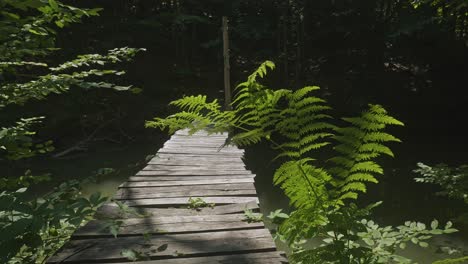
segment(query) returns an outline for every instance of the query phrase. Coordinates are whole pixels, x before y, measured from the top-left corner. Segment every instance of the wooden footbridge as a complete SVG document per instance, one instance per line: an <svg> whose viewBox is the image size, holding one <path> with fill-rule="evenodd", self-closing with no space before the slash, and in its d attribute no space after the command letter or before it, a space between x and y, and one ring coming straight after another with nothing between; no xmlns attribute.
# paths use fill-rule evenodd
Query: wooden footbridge
<svg viewBox="0 0 468 264"><path fill-rule="evenodd" d="M54 256L47 261L51 263L130 263L131 258L141 264L266 264L288 263L283 254L277 251L271 235L262 222L248 222L243 210L258 211L258 199L254 185L254 175L244 167L242 159L243 151L234 146L221 147L227 138L225 134L208 135L202 132L189 136L187 132L182 130L173 135L158 152L145 168L120 186L114 197L115 202L104 205L97 213L107 219L92 221L77 231L69 242ZM113 226L119 226L118 234L116 238L108 231Z"/></svg>

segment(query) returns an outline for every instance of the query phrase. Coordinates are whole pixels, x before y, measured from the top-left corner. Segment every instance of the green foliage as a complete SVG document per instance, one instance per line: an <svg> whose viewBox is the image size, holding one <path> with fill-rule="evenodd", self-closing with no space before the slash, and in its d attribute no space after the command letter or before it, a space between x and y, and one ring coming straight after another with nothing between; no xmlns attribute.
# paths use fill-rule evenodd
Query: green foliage
<svg viewBox="0 0 468 264"><path fill-rule="evenodd" d="M274 63L267 61L248 77L247 81L238 85L236 94L232 104L234 110L222 112L217 100L208 103L205 96L188 96L170 103L183 110L164 119L160 118L147 122L147 126L168 129L170 133L188 127L194 132L202 129L211 132L230 131L230 141L240 146L247 146L264 140L270 142L279 153L276 159L284 160L274 173L273 182L283 189L294 209L288 216L278 211L271 215L279 224L277 237L287 242L293 250L291 257L296 263L390 263L394 261L409 261L394 253L397 247L403 248L406 242L410 241L423 247L427 246L426 240L433 235L455 232L450 223L443 229L437 229L437 222L432 222L432 229L428 230L422 223L409 222L397 227L380 227L372 221L365 220L374 205L361 209L349 202L358 198L359 193L366 192L368 183L378 183L378 176L384 173L377 160L383 155L394 157L393 153L387 144L401 141L386 131L389 126L402 126L403 123L389 115L383 107L378 105L371 105L357 117L344 118L340 121L330 115L330 106L322 99L316 95L319 89L315 86L308 86L294 91L285 89L273 90L259 83L258 79L265 77L267 71L274 68ZM303 249L302 242L313 237L324 237L324 244L313 249ZM313 158L319 150L326 150L332 155L328 158Z"/></svg>
<svg viewBox="0 0 468 264"><path fill-rule="evenodd" d="M245 209L244 212L245 221L249 222L247 223L262 222L263 220L263 215L260 213L256 213L254 212L250 209Z"/></svg>
<svg viewBox="0 0 468 264"><path fill-rule="evenodd" d="M92 54L82 55L71 61L52 67L43 61L54 51L56 30L81 21L82 17L97 16L99 9L86 9L73 7L56 0L30 0L24 1L0 0L0 109L10 105L22 105L32 99L42 100L52 93L63 93L73 87L90 88L108 88L121 91L132 89L132 86L121 86L98 79L108 76L118 76L126 72L107 68L111 64L125 63L132 59L136 53L145 49L122 48L110 50L106 55ZM22 187L48 180L48 175L33 175L28 169L22 176L0 175L0 188L4 191L0 192L0 263L42 263L64 244L79 226L91 219L97 207L108 199L96 193L87 198L80 193L80 182L72 181L61 184L51 192L38 198L27 189ZM33 126L37 125L44 117L21 118L15 125L3 125L0 129L0 159L7 161L15 161L54 151L53 141L38 141L34 137L36 133ZM108 226L112 234L117 234L118 229L115 224Z"/></svg>
<svg viewBox="0 0 468 264"><path fill-rule="evenodd" d="M468 203L468 165L464 165L457 167L450 167L445 164L439 164L433 167L421 163L416 164L419 168L413 171L423 176L420 178L415 178L416 182L426 183L439 185L443 190L437 193L440 195L448 196L448 197L462 200L466 203Z"/></svg>
<svg viewBox="0 0 468 264"><path fill-rule="evenodd" d="M432 263L435 264L459 264L466 263L468 260L468 256L466 256L464 257L452 259L447 259L434 262Z"/></svg>
<svg viewBox="0 0 468 264"><path fill-rule="evenodd" d="M91 78L109 75L121 75L125 73L124 71L113 70L109 69L87 69L77 70L84 67L88 67L92 65L102 65L121 62L125 62L131 60L137 52L145 49L122 48L110 50L106 55L93 54L81 55L76 59L62 64L56 67L47 68L52 72L38 77L24 83L12 82L0 86L1 95L0 96L0 107L12 104L23 104L31 99L42 100L52 93L59 94L69 90L72 86L80 87L85 89L96 88L107 88L120 91L132 89L132 86L121 86L103 81L99 82L87 80ZM8 67L14 64L4 62L3 66ZM68 70L74 70L70 73L62 73Z"/></svg>
<svg viewBox="0 0 468 264"><path fill-rule="evenodd" d="M62 28L71 24L79 22L84 17L97 16L100 9L88 9L78 8L64 4L57 0L44 1L40 0L17 1L7 0L0 0L0 61L11 61L15 63L28 64L37 64L34 62L22 62L34 56L43 56L48 54L54 49L55 43L55 34L57 28Z"/></svg>
<svg viewBox="0 0 468 264"><path fill-rule="evenodd" d="M97 193L92 195L88 198L82 197L80 190L80 182L76 181L71 181L62 184L49 193L39 198L28 198L26 188L22 188L15 191L3 191L0 195L0 259L2 263L41 263L48 257L61 247L68 239L75 229L91 218L97 208L108 199Z"/></svg>
<svg viewBox="0 0 468 264"><path fill-rule="evenodd" d="M51 179L50 174L48 174L34 175L30 170L26 170L24 174L24 175L18 177L12 178L0 178L0 189L5 190L15 190L21 187L27 187L31 185L43 182L47 182Z"/></svg>
<svg viewBox="0 0 468 264"><path fill-rule="evenodd" d="M406 221L403 225L395 227L389 226L381 227L373 221L364 219L370 214L371 209L379 204L375 204L363 209L358 209L356 205L350 204L349 206L334 210L328 212L328 220L326 224L319 227L315 230L317 237L321 237L323 242L321 245L312 249L301 249L292 255L292 260L298 263L314 263L314 260L322 262L331 263L412 263L411 260L396 254L397 249L405 249L408 243L412 243L424 247L428 246L427 242L433 235L448 234L458 230L451 228L451 224L449 221L443 228L439 228L438 223L435 219L428 229L424 223Z"/></svg>
<svg viewBox="0 0 468 264"><path fill-rule="evenodd" d="M31 126L40 122L44 117L35 117L33 118L25 118L17 121L15 126L4 127L0 129L0 151L4 154L7 159L12 160L17 160L34 156L42 149L43 151L48 149L51 151L54 149L49 147L51 142L47 142L47 147L45 150L43 144L34 146L32 136L35 135L35 132L31 130Z"/></svg>
<svg viewBox="0 0 468 264"><path fill-rule="evenodd" d="M285 213L282 212L282 209L278 209L274 211L271 211L269 215L267 216L272 222L276 224L280 224L285 220L289 218L289 215Z"/></svg>
<svg viewBox="0 0 468 264"><path fill-rule="evenodd" d="M188 207L188 208L196 210L201 210L201 208L209 207L213 208L215 205L216 204L208 203L201 198L194 198L190 197L188 201L189 202Z"/></svg>

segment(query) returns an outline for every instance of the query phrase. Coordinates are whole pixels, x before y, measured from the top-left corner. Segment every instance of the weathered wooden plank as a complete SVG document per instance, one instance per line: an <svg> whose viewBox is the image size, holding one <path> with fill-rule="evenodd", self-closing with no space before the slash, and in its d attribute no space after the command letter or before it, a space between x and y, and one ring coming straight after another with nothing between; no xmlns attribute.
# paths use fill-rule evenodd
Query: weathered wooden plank
<svg viewBox="0 0 468 264"><path fill-rule="evenodd" d="M231 171L236 170L245 171L245 166L238 164L215 164L215 163L211 165L194 165L190 166L186 165L187 166L173 165L168 166L166 165L160 165L150 164L143 168L143 170L162 170L175 171L182 170L180 171L189 170L202 170L206 169L213 170L229 170Z"/></svg>
<svg viewBox="0 0 468 264"><path fill-rule="evenodd" d="M240 174L238 175L219 175L197 176L192 175L188 176L158 176L160 175L152 176L132 176L128 178L128 181L132 182L133 181L187 181L202 180L225 179L248 179L256 177L254 176L256 175Z"/></svg>
<svg viewBox="0 0 468 264"><path fill-rule="evenodd" d="M244 254L234 254L219 256L198 257L190 258L180 258L168 259L154 260L131 262L127 262L123 263L121 262L115 264L281 264L288 263L286 258L280 254L282 252L275 251L271 252L250 253Z"/></svg>
<svg viewBox="0 0 468 264"><path fill-rule="evenodd" d="M228 215L213 215L191 216L150 217L138 218L130 218L121 220L118 235L156 234L186 233L233 230L263 228L264 226L263 222L248 223L244 214L232 214ZM114 236L106 229L107 221L94 220L89 222L74 233L72 237L81 239L99 236Z"/></svg>
<svg viewBox="0 0 468 264"><path fill-rule="evenodd" d="M211 197L198 197L186 197L164 198L141 199L133 200L126 200L125 203L126 204L133 207L156 207L168 206L187 205L190 203L189 200L191 198L195 199L200 198L207 203L216 205L223 204L245 203L250 202L258 202L258 198L254 196L250 197L229 197L231 196L223 197L219 196Z"/></svg>
<svg viewBox="0 0 468 264"><path fill-rule="evenodd" d="M196 149L200 149L200 148L205 151L214 151L218 152L223 151L242 152L243 150L238 148L234 146L228 146L218 145L218 146L211 144L207 144L199 143L192 147L189 146L195 144L191 142L181 142L176 144L176 142L171 142L173 143L166 143L164 144L164 148L172 148L177 149L181 148Z"/></svg>
<svg viewBox="0 0 468 264"><path fill-rule="evenodd" d="M138 213L143 215L156 216L174 216L197 215L225 215L230 214L241 213L248 209L255 211L259 210L257 202L253 201L253 202L233 204L214 206L216 207L210 207L200 208L196 210L184 208L151 208L137 207L131 208ZM117 204L113 203L107 203L99 208L97 212L97 218L106 218L119 219L129 217L136 217L133 215L129 215L122 212L119 208Z"/></svg>
<svg viewBox="0 0 468 264"><path fill-rule="evenodd" d="M236 166L245 168L245 164L243 163L241 159L235 160L218 160L188 159L162 159L154 159L148 162L148 165L160 165L168 167L172 166L181 167L194 167L194 166L198 167L211 168L211 167L223 169L227 167L235 165Z"/></svg>
<svg viewBox="0 0 468 264"><path fill-rule="evenodd" d="M265 229L254 229L250 230L243 230L212 232L189 234L172 234L152 236L144 241L141 236L133 237L107 238L75 240L70 241L54 256L47 261L51 263L89 262L102 260L109 261L123 261L127 260L121 254L122 250L128 249L132 249L150 257L167 258L171 258L182 255L186 257L206 256L212 254L218 254L243 253L273 251L275 250L275 245L269 232Z"/></svg>
<svg viewBox="0 0 468 264"><path fill-rule="evenodd" d="M241 159L241 161L243 157L239 155L218 155L215 157L211 155L195 154L185 153L187 154L175 153L158 153L155 155L156 157L172 159L176 158L185 159L203 159L210 160L214 159L219 160L236 160Z"/></svg>
<svg viewBox="0 0 468 264"><path fill-rule="evenodd" d="M191 133L193 134L183 132L181 133L177 132L170 137L187 137L192 138L196 137L211 138L227 138L228 136L228 134L224 133L214 134L210 134L201 132Z"/></svg>
<svg viewBox="0 0 468 264"><path fill-rule="evenodd" d="M200 143L207 144L217 144L222 145L226 144L226 139L224 138L215 138L195 137L188 137L184 136L182 137L173 137L168 141L166 142L181 143L185 142L190 143L195 143L202 144Z"/></svg>
<svg viewBox="0 0 468 264"><path fill-rule="evenodd" d="M194 188L198 187L193 185L210 185L219 184L242 183L253 183L255 179L251 178L244 178L238 179L234 178L232 179L217 179L209 180L187 181L157 181L135 182L127 182L120 185L119 188L153 187L162 186L180 186L189 185Z"/></svg>
<svg viewBox="0 0 468 264"><path fill-rule="evenodd" d="M214 143L206 142L207 143L199 142L194 142L196 141L190 142L182 141L178 142L174 141L168 141L162 146L167 147L179 147L196 148L200 148L219 149L223 148L232 149L238 149L237 147L230 145L226 145L218 143Z"/></svg>
<svg viewBox="0 0 468 264"><path fill-rule="evenodd" d="M243 149L233 148L205 148L195 147L175 146L165 146L159 150L176 151L189 151L197 153L218 153L226 154L224 153L235 154L243 154L244 150Z"/></svg>
<svg viewBox="0 0 468 264"><path fill-rule="evenodd" d="M169 197L167 198L178 197L190 197L195 196L199 197L212 196L254 196L257 194L253 184L249 184L250 186L247 185L243 188L239 188L227 186L219 185L207 185L210 186L214 186L214 188L193 188L193 186L178 186L173 190L163 190L159 191L154 189L161 187L137 188L125 188L119 189L113 198L117 200L130 200L137 199L160 198ZM162 187L162 189L172 188L170 187Z"/></svg>
<svg viewBox="0 0 468 264"><path fill-rule="evenodd" d="M248 183L229 183L211 184L195 185L197 186L188 185L178 186L180 185L172 186L148 186L140 188L122 188L117 191L117 195L122 192L137 193L155 192L162 193L180 191L185 191L190 190L194 188L201 190L255 190L254 184L250 182ZM195 177L194 175L189 177Z"/></svg>
<svg viewBox="0 0 468 264"><path fill-rule="evenodd" d="M236 151L223 151L222 149L218 151L216 150L195 149L191 150L192 149L176 148L171 149L161 148L163 149L159 149L157 153L160 154L164 153L173 154L178 154L199 155L208 155L229 156L234 156L238 157L243 155L243 151L242 150Z"/></svg>
<svg viewBox="0 0 468 264"><path fill-rule="evenodd" d="M140 171L135 175L144 176L154 175L165 176L188 176L192 175L197 176L220 175L251 175L252 173L251 171L245 170L235 170L231 171L227 170L204 170L198 169L200 170L144 170Z"/></svg>
<svg viewBox="0 0 468 264"><path fill-rule="evenodd" d="M190 157L186 157L179 155L175 156L159 156L150 160L148 164L157 164L169 166L172 165L184 166L182 165L189 166L197 165L204 166L208 166L214 164L219 164L230 163L239 165L243 166L245 164L240 157L236 157L222 158L214 156L194 157L196 156Z"/></svg>
<svg viewBox="0 0 468 264"><path fill-rule="evenodd" d="M202 136L207 138L220 137L227 137L228 135L228 133L210 133L210 134L204 131L198 131L194 133L190 133L190 131L185 129L181 130L180 130L174 133L172 136L190 136L188 137Z"/></svg>

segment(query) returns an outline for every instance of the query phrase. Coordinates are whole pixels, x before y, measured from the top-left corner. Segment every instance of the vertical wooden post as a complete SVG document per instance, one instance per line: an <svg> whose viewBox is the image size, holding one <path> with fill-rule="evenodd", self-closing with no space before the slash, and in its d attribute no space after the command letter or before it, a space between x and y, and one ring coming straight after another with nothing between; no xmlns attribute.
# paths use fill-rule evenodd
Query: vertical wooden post
<svg viewBox="0 0 468 264"><path fill-rule="evenodd" d="M231 110L231 97L230 76L230 69L229 50L229 46L228 25L228 20L226 16L223 16L222 19L223 42L223 46L224 68L224 78L225 100L225 109L227 110Z"/></svg>

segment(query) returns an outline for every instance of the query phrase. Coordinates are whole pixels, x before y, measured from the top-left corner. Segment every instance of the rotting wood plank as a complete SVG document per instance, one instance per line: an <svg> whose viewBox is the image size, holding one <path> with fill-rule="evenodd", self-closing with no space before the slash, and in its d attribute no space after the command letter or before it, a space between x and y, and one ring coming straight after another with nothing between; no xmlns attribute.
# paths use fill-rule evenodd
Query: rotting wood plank
<svg viewBox="0 0 468 264"><path fill-rule="evenodd" d="M164 198L141 199L135 200L126 200L124 203L132 207L151 207L149 206L160 207L165 206L188 205L190 204L189 199L191 198L193 199L200 198L207 203L215 205L226 204L244 203L251 202L258 202L258 198L256 196L248 197L229 197L231 196L224 197L220 196L204 197L199 197L193 196L195 197L186 197Z"/></svg>
<svg viewBox="0 0 468 264"><path fill-rule="evenodd" d="M231 214L229 215L210 215L182 216L131 218L121 220L119 227L119 236L124 235L160 234L183 233L208 232L213 231L222 231L246 229L264 228L263 222L247 222L244 214ZM88 223L73 234L73 238L78 239L96 237L113 236L106 228L107 221L94 220Z"/></svg>
<svg viewBox="0 0 468 264"><path fill-rule="evenodd" d="M77 240L71 240L54 256L49 259L49 263L89 262L102 260L107 261L125 261L126 259L121 254L122 250L131 249L151 257L166 258L172 258L183 255L185 257L205 256L211 254L225 254L274 251L276 248L269 231L265 229L252 229L250 230L244 230L180 234L156 235L144 240L139 236L135 237L105 238Z"/></svg>
<svg viewBox="0 0 468 264"><path fill-rule="evenodd" d="M210 166L197 166L195 165L190 166L186 165L187 166L174 165L170 166L164 165L160 165L150 164L143 168L143 170L166 170L170 171L187 170L202 170L206 167L210 170L228 170L233 171L237 170L241 171L245 171L245 166L243 166L239 164L214 164Z"/></svg>
<svg viewBox="0 0 468 264"><path fill-rule="evenodd" d="M182 148L163 148L161 149L156 153L180 154L205 155L209 155L230 156L236 156L236 157L243 154L245 152L241 151L227 151L222 149L218 151L219 150L215 150L207 149L208 150L202 149L187 149L180 147Z"/></svg>
<svg viewBox="0 0 468 264"><path fill-rule="evenodd" d="M252 173L251 171L245 170L240 171L240 170L233 171L221 170L204 170L198 169L200 170L173 170L175 171L169 170L144 170L140 171L135 175L148 176L153 175L158 176L156 175L163 176L191 176L189 175L197 176L220 175L251 175Z"/></svg>
<svg viewBox="0 0 468 264"><path fill-rule="evenodd" d="M235 254L219 256L198 257L192 258L180 258L170 259L154 260L131 262L120 262L114 264L276 264L287 263L287 259L283 256L282 257L282 252L275 251L273 252L247 253L248 254Z"/></svg>
<svg viewBox="0 0 468 264"><path fill-rule="evenodd" d="M258 205L256 201L251 201L253 202L222 205L212 207L198 208L198 210L189 209L185 208L150 208L138 207L132 208L138 213L143 215L154 216L174 216L197 215L224 215L240 213L244 212L246 210L258 211L259 209ZM117 204L113 203L106 203L98 209L97 214L97 218L104 218L119 219L127 217L135 217L131 215L123 215Z"/></svg>
<svg viewBox="0 0 468 264"><path fill-rule="evenodd" d="M157 165L174 166L172 165L179 166L189 166L198 165L208 167L214 164L222 164L227 163L236 164L244 167L244 162L240 158L228 159L201 158L195 157L180 157L174 156L176 157L160 157L154 158L147 163L153 165Z"/></svg>
<svg viewBox="0 0 468 264"><path fill-rule="evenodd" d="M255 179L251 178L244 178L238 179L232 178L234 179L217 179L209 180L187 181L156 181L134 182L126 182L120 185L119 188L153 187L162 186L183 186L190 185L194 188L198 187L192 185L210 185L219 184L242 183L253 183Z"/></svg>
<svg viewBox="0 0 468 264"><path fill-rule="evenodd" d="M166 198L181 197L190 197L195 196L199 197L212 196L254 196L257 194L255 188L243 189L215 188L211 189L206 189L188 188L180 190L158 192L151 188L143 188L147 190L137 192L131 191L135 188L124 188L119 190L114 197L114 199L119 200L147 199L152 198L161 198L168 197ZM180 186L176 188L181 189Z"/></svg>
<svg viewBox="0 0 468 264"><path fill-rule="evenodd" d="M165 147L180 147L195 148L199 148L216 149L214 150L221 149L233 149L232 145L227 145L221 144L215 143L217 144L206 144L199 142L198 143L194 142L184 142L180 141L182 142L176 142L166 143L162 146Z"/></svg>
<svg viewBox="0 0 468 264"><path fill-rule="evenodd" d="M193 159L169 158L163 159L165 158L157 158L149 161L147 165L152 165L175 166L185 166L189 167L193 166L208 167L212 166L222 167L226 163L233 164L239 166L246 166L241 159L220 160L206 159Z"/></svg>
<svg viewBox="0 0 468 264"><path fill-rule="evenodd" d="M243 157L239 155L220 155L214 156L199 154L194 154L186 153L188 154L172 153L157 153L156 152L155 157L165 158L172 159L170 158L190 159L196 159L217 160L242 160Z"/></svg>
<svg viewBox="0 0 468 264"><path fill-rule="evenodd" d="M176 149L185 148L195 150L211 151L218 152L227 152L244 153L243 149L240 149L236 147L231 146L219 147L205 147L208 145L204 145L204 147L200 147L200 145L198 146L190 147L188 142L186 146L183 142L179 144L170 144L164 145L163 149Z"/></svg>
<svg viewBox="0 0 468 264"><path fill-rule="evenodd" d="M250 179L255 177L255 175L244 174L240 174L238 175L234 174L232 175L207 175L199 176L195 175L183 176L177 176L172 175L166 176L155 175L151 176L140 176L138 175L129 177L128 180L129 182L138 181L188 181L201 180L232 179Z"/></svg>
<svg viewBox="0 0 468 264"><path fill-rule="evenodd" d="M209 184L205 184L193 186L189 185L179 186L147 186L144 188L121 188L117 191L116 195L122 192L136 193L157 192L161 193L168 192L172 192L180 190L180 191L189 190L193 189L195 187L200 190L255 190L253 183L250 182L246 183L231 183ZM190 176L193 177L195 176Z"/></svg>

